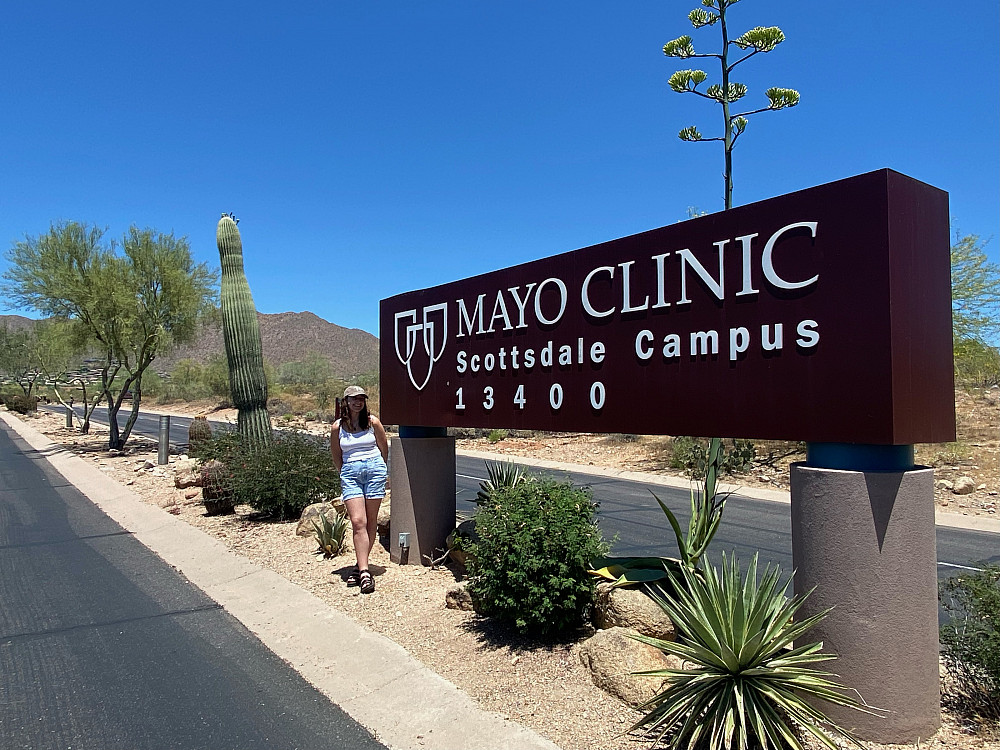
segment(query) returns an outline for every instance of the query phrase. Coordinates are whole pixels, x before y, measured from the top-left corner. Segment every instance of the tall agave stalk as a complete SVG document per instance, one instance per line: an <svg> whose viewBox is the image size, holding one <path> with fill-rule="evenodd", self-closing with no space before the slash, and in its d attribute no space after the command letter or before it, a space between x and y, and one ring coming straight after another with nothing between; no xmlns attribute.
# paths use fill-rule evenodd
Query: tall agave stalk
<svg viewBox="0 0 1000 750"><path fill-rule="evenodd" d="M272 436L270 419L267 410L267 386L263 362L261 337L254 303L244 270L241 238L235 220L231 215L223 214L217 226L217 241L221 263L221 306L224 340L227 359L231 395L234 406L238 409L238 430L251 447L259 447L269 444Z"/></svg>

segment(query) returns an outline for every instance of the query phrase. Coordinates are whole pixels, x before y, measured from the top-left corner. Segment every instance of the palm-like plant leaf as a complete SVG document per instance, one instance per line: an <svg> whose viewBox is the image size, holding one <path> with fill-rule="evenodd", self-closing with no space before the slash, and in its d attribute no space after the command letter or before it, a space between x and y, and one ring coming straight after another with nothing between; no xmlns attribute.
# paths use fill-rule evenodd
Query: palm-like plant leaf
<svg viewBox="0 0 1000 750"><path fill-rule="evenodd" d="M736 556L724 557L720 568L709 565L700 573L681 566L680 576L668 571L673 596L657 585L651 593L678 628L678 642L667 642L638 635L632 637L685 660L691 667L683 670L668 669L642 673L668 679L667 688L641 707L649 712L632 729L643 728L659 741L667 737L667 748L690 748L707 739L711 747L744 748L753 747L802 749L798 731L807 731L828 748L836 747L831 737L840 736L861 747L851 735L833 723L808 700L818 699L872 713L872 708L848 695L847 689L832 680L833 674L812 669L810 665L836 658L821 652L821 642L790 647L826 615L826 611L799 621L793 619L808 594L786 599L780 570L767 566L758 579L756 555L743 576Z"/></svg>

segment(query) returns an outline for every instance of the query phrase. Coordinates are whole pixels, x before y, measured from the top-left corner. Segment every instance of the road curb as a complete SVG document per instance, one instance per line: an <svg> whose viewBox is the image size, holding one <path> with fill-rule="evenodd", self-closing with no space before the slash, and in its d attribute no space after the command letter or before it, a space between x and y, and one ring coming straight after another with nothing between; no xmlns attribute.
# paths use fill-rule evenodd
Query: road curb
<svg viewBox="0 0 1000 750"><path fill-rule="evenodd" d="M558 746L523 726L480 708L470 696L422 664L396 643L365 628L310 593L274 573L230 552L221 542L159 508L150 505L93 466L14 416L0 411L0 419L98 507L240 621L272 651L353 718L371 730L380 742L396 750L559 750Z"/></svg>

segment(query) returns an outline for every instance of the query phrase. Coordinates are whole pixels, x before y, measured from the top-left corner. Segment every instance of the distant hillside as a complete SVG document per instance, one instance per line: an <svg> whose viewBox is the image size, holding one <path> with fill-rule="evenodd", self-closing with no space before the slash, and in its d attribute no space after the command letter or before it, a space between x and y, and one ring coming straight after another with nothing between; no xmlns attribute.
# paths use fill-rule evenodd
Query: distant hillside
<svg viewBox="0 0 1000 750"><path fill-rule="evenodd" d="M348 377L362 373L378 371L378 338L367 332L357 329L348 329L329 322L310 312L295 313L287 312L276 314L258 314L264 357L275 368L287 362L303 360L310 351L314 351L329 359L334 376ZM225 356L221 327L217 326L205 330L193 343L159 355L153 365L159 371L169 371L180 359L191 359L203 363L213 356Z"/></svg>
<svg viewBox="0 0 1000 750"><path fill-rule="evenodd" d="M0 327L6 326L12 331L17 331L34 326L37 321L17 315L0 315Z"/></svg>
<svg viewBox="0 0 1000 750"><path fill-rule="evenodd" d="M310 312L265 314L258 313L264 356L275 368L286 362L302 360L312 350L329 359L334 375L344 378L378 370L378 338L360 329L348 329L326 321ZM206 329L193 343L158 355L152 367L159 372L169 372L180 359L191 359L203 363L214 356L225 356L221 327L215 326ZM34 321L15 315L0 315L0 327L6 322L13 330L33 325Z"/></svg>

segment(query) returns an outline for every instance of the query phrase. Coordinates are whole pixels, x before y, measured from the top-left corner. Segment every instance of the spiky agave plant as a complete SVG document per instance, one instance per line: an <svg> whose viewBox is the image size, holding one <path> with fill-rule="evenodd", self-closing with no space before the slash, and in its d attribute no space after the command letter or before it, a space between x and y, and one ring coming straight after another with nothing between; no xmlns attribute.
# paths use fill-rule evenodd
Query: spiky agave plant
<svg viewBox="0 0 1000 750"><path fill-rule="evenodd" d="M251 448L263 447L270 443L272 436L270 418L267 411L267 385L263 362L261 337L254 303L244 270L241 238L235 220L231 215L223 214L217 225L217 241L221 263L221 307L224 341L229 373L230 387L233 403L238 410L238 430Z"/></svg>
<svg viewBox="0 0 1000 750"><path fill-rule="evenodd" d="M767 566L758 582L756 554L743 579L736 555L727 560L724 554L721 571L709 563L699 572L682 565L680 580L670 574L673 586L669 596L661 590L652 594L677 627L678 641L670 642L639 635L631 636L686 661L691 667L683 670L668 669L637 673L670 681L666 689L639 708L650 710L632 729L645 728L648 735L676 750L695 748L753 750L785 749L802 750L801 732L808 732L831 750L838 750L832 738L838 736L862 747L846 730L836 725L813 704L817 699L878 715L877 710L847 695L847 688L829 679L836 675L810 668L812 664L836 658L821 652L823 644L793 645L828 614L828 610L796 622L793 618L809 594L786 598L779 568Z"/></svg>
<svg viewBox="0 0 1000 750"><path fill-rule="evenodd" d="M510 461L498 462L485 461L488 477L486 481L480 483L480 487L476 497L476 502L480 504L487 502L495 491L502 488L509 488L528 480L528 475L525 468Z"/></svg>
<svg viewBox="0 0 1000 750"><path fill-rule="evenodd" d="M315 535L319 548L317 552L327 558L333 557L339 554L343 549L344 540L348 526L347 516L343 513L337 513L332 521L326 513L320 513L319 522L312 521Z"/></svg>

